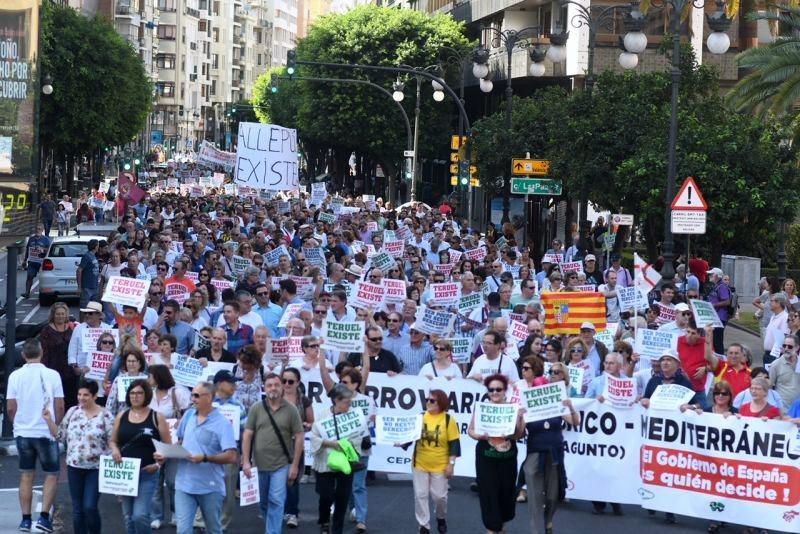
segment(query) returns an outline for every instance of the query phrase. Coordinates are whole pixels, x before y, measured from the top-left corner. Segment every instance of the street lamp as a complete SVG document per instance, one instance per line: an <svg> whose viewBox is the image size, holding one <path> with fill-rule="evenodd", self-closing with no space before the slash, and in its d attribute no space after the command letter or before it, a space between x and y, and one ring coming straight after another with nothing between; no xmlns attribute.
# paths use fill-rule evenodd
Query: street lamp
<svg viewBox="0 0 800 534"><path fill-rule="evenodd" d="M530 68L531 75L540 76L544 74L543 55L554 62L562 62L566 57L566 41L569 33L555 33L550 36L550 46L545 53L540 46L530 43L529 38L533 36L538 36L539 27L527 27L520 30L511 29L503 31L493 27L483 27L482 30L490 30L494 35L491 43L493 47L505 46L506 55L506 130L510 136L513 124L512 119L513 93L512 82L512 57L515 49L529 49L530 58L533 62ZM494 84L488 79L490 51L484 45L474 51L472 72L479 80L479 88L485 93L491 92ZM510 198L510 180L505 178L503 188L503 213L501 223L509 222Z"/></svg>
<svg viewBox="0 0 800 534"><path fill-rule="evenodd" d="M402 102L404 99L404 83L398 78L393 84L393 90L392 97L395 102Z"/></svg>
<svg viewBox="0 0 800 534"><path fill-rule="evenodd" d="M47 95L51 95L54 89L52 84L52 80L51 75L47 74L43 77L41 89L43 94Z"/></svg>

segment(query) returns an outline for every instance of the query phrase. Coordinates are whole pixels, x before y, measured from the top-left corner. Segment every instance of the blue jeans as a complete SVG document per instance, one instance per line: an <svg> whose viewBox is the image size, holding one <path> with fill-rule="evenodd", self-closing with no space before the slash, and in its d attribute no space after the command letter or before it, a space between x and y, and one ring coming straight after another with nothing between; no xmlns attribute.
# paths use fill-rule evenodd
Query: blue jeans
<svg viewBox="0 0 800 534"><path fill-rule="evenodd" d="M298 475L298 477L292 485L287 487L285 504L283 513L296 516L299 515L299 480L301 475ZM302 472L301 468L300 472Z"/></svg>
<svg viewBox="0 0 800 534"><path fill-rule="evenodd" d="M99 494L98 487L99 469L84 469L67 466L68 483L73 507L73 528L75 534L101 534L101 519L98 508Z"/></svg>
<svg viewBox="0 0 800 534"><path fill-rule="evenodd" d="M367 490L366 483L368 468L369 456L361 456L359 461L364 464L365 468L359 471L353 473L352 495L348 504L348 509L355 508L356 523L366 523L367 513Z"/></svg>
<svg viewBox="0 0 800 534"><path fill-rule="evenodd" d="M158 472L150 473L142 470L139 477L138 494L136 497L121 497L123 514L126 527L127 534L151 534L150 519L150 509L152 500L159 474Z"/></svg>
<svg viewBox="0 0 800 534"><path fill-rule="evenodd" d="M165 523L169 520L168 511L174 514L175 510L175 499L174 495L175 489L175 479L178 460L170 459L165 462L160 471L153 498L151 513L151 520L159 520ZM167 495L169 495L169 510L167 510L165 504ZM115 361L120 359L118 357Z"/></svg>
<svg viewBox="0 0 800 534"><path fill-rule="evenodd" d="M260 507L262 514L265 518L265 534L281 534L282 528L284 509L284 504L286 500L289 465L286 465L274 471L258 471L259 481L260 503Z"/></svg>
<svg viewBox="0 0 800 534"><path fill-rule="evenodd" d="M177 524L177 534L193 534L194 530L194 520L198 506L202 513L203 519L205 523L205 532L208 534L222 534L221 520L222 508L224 497L221 493L197 494L189 494L177 489L175 490L175 505Z"/></svg>
<svg viewBox="0 0 800 534"><path fill-rule="evenodd" d="M58 475L60 470L59 447L57 441L46 438L30 438L18 436L15 441L18 450L19 460L19 470L23 472L31 472L35 471L37 457L43 472L50 475Z"/></svg>

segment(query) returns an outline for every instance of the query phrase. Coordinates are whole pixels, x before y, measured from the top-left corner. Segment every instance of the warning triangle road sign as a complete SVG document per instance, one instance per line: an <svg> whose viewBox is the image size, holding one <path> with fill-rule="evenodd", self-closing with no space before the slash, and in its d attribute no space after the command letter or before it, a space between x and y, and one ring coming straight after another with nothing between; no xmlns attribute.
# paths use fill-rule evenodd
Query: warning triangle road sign
<svg viewBox="0 0 800 534"><path fill-rule="evenodd" d="M702 194L693 177L687 177L677 194L673 200L671 206L672 210L683 210L704 211L708 211L708 206Z"/></svg>

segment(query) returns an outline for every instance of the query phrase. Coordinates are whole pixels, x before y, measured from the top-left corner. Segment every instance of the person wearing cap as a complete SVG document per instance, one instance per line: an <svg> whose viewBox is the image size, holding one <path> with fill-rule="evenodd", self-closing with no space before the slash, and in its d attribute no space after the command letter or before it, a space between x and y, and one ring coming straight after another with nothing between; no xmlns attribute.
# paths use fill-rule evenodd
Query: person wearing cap
<svg viewBox="0 0 800 534"><path fill-rule="evenodd" d="M580 337L587 349L586 357L590 362L595 372L595 376L603 372L603 362L609 351L607 347L601 342L595 339L596 330L592 322L583 322L580 328Z"/></svg>
<svg viewBox="0 0 800 534"><path fill-rule="evenodd" d="M633 279L629 271L625 268L621 266L621 257L619 253L612 253L610 256L611 266L605 271L604 276L607 282L607 276L609 272L614 271L617 273L617 285L624 288L633 286Z"/></svg>
<svg viewBox="0 0 800 534"><path fill-rule="evenodd" d="M346 280L342 280L350 284L354 284L361 279L363 272L362 267L354 263L345 269L345 276Z"/></svg>
<svg viewBox="0 0 800 534"><path fill-rule="evenodd" d="M723 325L721 328L715 328L713 335L713 343L714 351L719 354L724 354L724 333L729 317L728 307L731 303L731 291L729 287L723 280L724 273L721 269L716 267L707 271L710 281L713 285L713 289L707 294L706 300L712 304L716 311L719 318Z"/></svg>
<svg viewBox="0 0 800 534"><path fill-rule="evenodd" d="M418 375L423 365L433 361L434 356L432 346L425 338L425 334L418 328L416 322L409 328L409 342L400 348L395 354L401 363L404 373L410 375L414 376Z"/></svg>
<svg viewBox="0 0 800 534"><path fill-rule="evenodd" d="M584 259L584 273L586 277L586 284L593 284L596 288L601 285L604 281L602 273L598 267L597 262L597 257L593 254L588 254Z"/></svg>
<svg viewBox="0 0 800 534"><path fill-rule="evenodd" d="M640 403L645 407L649 407L650 399L658 386L664 384L676 384L694 390L693 384L681 368L681 360L677 353L671 349L666 349L658 359L658 365L653 367L653 375L647 383ZM688 404L702 404L699 400L697 392L690 400Z"/></svg>
<svg viewBox="0 0 800 534"><path fill-rule="evenodd" d="M87 251L81 258L76 271L76 277L77 285L80 295L80 307L85 309L90 301L99 301L100 267L96 253L98 249L98 240L92 239L88 242Z"/></svg>
<svg viewBox="0 0 800 534"><path fill-rule="evenodd" d="M68 348L68 364L75 369L76 374L85 375L89 370L89 352L96 349L92 347L83 347L82 339L84 330L91 328L100 328L104 330L111 330L111 325L102 322L103 316L103 306L98 302L91 301L81 307L80 311L85 321L80 323L73 329Z"/></svg>
<svg viewBox="0 0 800 534"><path fill-rule="evenodd" d="M688 304L682 302L674 305L675 315L675 320L663 324L658 327L658 331L676 333L680 335L684 335L689 324L690 319L692 316L691 310Z"/></svg>
<svg viewBox="0 0 800 534"><path fill-rule="evenodd" d="M234 420L236 420L239 427L238 432L234 429L234 436L241 435L247 416L246 410L242 404L236 397L236 383L242 379L236 378L229 370L220 370L214 376L213 380L216 390L213 402L213 407L226 413ZM236 462L224 465L226 491L223 503L221 522L223 530L227 530L233 517L237 505L235 491L237 486L239 469L238 453Z"/></svg>

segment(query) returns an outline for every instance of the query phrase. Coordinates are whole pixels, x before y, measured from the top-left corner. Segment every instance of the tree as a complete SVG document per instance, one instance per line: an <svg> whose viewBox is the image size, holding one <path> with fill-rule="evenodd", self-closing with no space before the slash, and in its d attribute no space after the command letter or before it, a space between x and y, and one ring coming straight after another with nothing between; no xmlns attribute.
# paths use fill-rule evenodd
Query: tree
<svg viewBox="0 0 800 534"><path fill-rule="evenodd" d="M280 104L272 105L266 103L267 98L286 103L284 91L296 93L296 124L301 142L306 146L324 147L336 153L341 170L354 150L380 164L392 177L397 177L406 141L405 130L394 103L374 87L295 81L282 83L277 95L265 90L254 96L254 105L272 110L284 109ZM438 63L441 46L447 46L464 51L471 48L471 44L463 34L463 25L444 15L430 16L418 11L383 8L370 5L359 7L344 14L334 14L319 18L297 47L297 60L387 66L408 65L424 67ZM431 85L425 82L422 90L420 132L421 158L438 155L438 149L448 146L448 136L454 132L451 123L455 106L449 98L441 103L433 102ZM396 76L389 74L300 66L297 75L327 78L366 78L389 89ZM413 115L415 81L402 77L407 83L406 98L403 103L409 115ZM265 73L257 83L262 87L268 87L270 73Z"/></svg>
<svg viewBox="0 0 800 534"><path fill-rule="evenodd" d="M40 122L40 138L43 146L69 158L92 153L108 146L121 145L130 142L145 125L152 101L152 85L146 75L142 61L127 42L117 33L112 24L102 17L87 19L71 8L58 6L46 1L42 7L42 72L50 73L54 79L54 93L41 99Z"/></svg>

